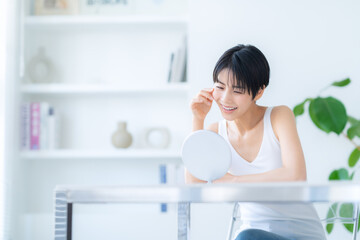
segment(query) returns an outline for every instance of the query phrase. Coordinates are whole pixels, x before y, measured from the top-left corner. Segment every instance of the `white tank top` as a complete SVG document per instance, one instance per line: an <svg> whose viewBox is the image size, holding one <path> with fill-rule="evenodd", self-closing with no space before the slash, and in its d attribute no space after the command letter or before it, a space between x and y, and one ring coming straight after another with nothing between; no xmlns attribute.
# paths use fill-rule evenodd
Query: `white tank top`
<svg viewBox="0 0 360 240"><path fill-rule="evenodd" d="M316 211L312 204L289 204L273 204L251 203L240 203L240 217L242 221L242 225L238 232L250 228L255 228L276 233L290 239L299 240L325 240L324 228L322 226ZM263 121L264 125L263 137L261 146L257 156L251 163L242 158L236 151L231 144L228 137L227 128L227 120L219 121L218 132L229 143L232 154L232 163L228 172L234 175L244 175L261 173L282 167L281 152L280 145L273 131L270 118L272 107L268 107L265 112Z"/></svg>

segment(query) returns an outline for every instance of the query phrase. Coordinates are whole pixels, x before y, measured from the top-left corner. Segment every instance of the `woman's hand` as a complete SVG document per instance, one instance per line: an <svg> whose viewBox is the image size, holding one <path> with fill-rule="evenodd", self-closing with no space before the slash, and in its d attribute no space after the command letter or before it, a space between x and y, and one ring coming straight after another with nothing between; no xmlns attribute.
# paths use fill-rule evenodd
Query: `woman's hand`
<svg viewBox="0 0 360 240"><path fill-rule="evenodd" d="M229 173L227 173L222 177L211 182L214 183L234 183L238 182L236 180L236 176L233 175Z"/></svg>
<svg viewBox="0 0 360 240"><path fill-rule="evenodd" d="M193 115L194 118L198 120L204 120L206 116L210 110L212 105L213 98L212 94L214 90L214 88L205 88L200 91L192 100L190 104L190 108L191 108Z"/></svg>

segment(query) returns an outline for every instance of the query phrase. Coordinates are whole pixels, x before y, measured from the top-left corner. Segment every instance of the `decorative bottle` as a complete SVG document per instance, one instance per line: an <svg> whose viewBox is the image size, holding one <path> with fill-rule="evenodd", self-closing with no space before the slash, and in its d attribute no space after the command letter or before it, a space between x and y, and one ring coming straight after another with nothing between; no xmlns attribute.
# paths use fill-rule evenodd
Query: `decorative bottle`
<svg viewBox="0 0 360 240"><path fill-rule="evenodd" d="M112 138L112 144L117 148L128 148L132 143L132 136L127 130L127 123L123 121L119 121L121 122L118 122L118 129L113 133Z"/></svg>

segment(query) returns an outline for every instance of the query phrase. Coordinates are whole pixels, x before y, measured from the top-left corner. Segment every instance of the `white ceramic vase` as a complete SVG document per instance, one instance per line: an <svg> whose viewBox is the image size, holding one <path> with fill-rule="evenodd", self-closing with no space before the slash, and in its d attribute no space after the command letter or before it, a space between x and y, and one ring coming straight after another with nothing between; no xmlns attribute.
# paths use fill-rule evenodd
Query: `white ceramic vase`
<svg viewBox="0 0 360 240"><path fill-rule="evenodd" d="M29 77L32 83L48 83L53 82L54 72L54 67L52 61L46 56L45 49L44 47L39 47L39 48L37 53L38 54L31 58L28 64L27 69Z"/></svg>
<svg viewBox="0 0 360 240"><path fill-rule="evenodd" d="M112 144L117 148L129 148L132 143L132 136L127 130L127 123L123 121L119 121L121 122L118 122L118 129L113 133L112 138Z"/></svg>

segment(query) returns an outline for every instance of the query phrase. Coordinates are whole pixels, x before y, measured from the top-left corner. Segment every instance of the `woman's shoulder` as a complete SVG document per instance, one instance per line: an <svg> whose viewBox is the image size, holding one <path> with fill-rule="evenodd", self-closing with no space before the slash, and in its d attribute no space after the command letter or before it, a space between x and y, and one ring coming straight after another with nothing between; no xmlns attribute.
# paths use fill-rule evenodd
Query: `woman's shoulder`
<svg viewBox="0 0 360 240"><path fill-rule="evenodd" d="M295 126L296 123L294 114L293 112L288 106L284 105L278 105L280 106L276 106L272 107L271 115L270 116L271 122L274 132L277 138L279 131L283 128L287 128L290 126Z"/></svg>
<svg viewBox="0 0 360 240"><path fill-rule="evenodd" d="M293 112L288 106L284 105L280 105L278 106L273 106L272 108L271 115L271 119L274 120L282 120L290 118L294 118L294 116Z"/></svg>

